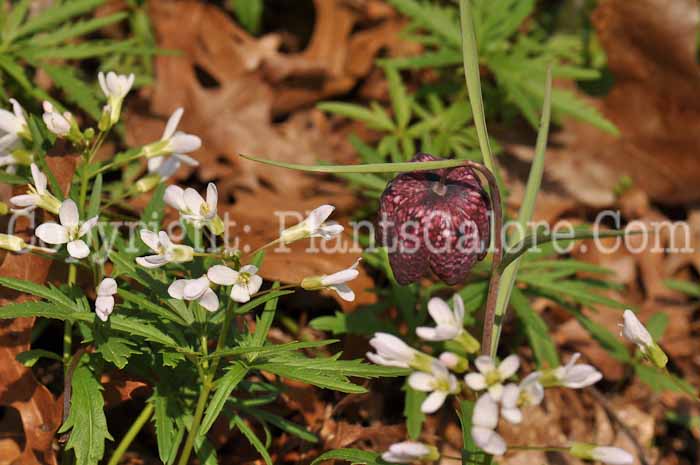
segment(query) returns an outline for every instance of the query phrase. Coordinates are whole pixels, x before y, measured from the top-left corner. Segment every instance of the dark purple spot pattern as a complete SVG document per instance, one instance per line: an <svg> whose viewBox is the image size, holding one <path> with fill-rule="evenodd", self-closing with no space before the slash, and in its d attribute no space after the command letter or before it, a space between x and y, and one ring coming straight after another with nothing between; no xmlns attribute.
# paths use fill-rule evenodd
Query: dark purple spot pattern
<svg viewBox="0 0 700 465"><path fill-rule="evenodd" d="M388 248L390 264L397 281L401 286L417 281L431 270L447 284L453 285L464 281L474 264L484 258L490 241L489 200L473 170L467 167L452 168L447 175L444 188L439 185L443 170L401 173L391 181L381 196L377 234L378 243ZM417 153L411 161L416 162L442 160L426 153Z"/></svg>

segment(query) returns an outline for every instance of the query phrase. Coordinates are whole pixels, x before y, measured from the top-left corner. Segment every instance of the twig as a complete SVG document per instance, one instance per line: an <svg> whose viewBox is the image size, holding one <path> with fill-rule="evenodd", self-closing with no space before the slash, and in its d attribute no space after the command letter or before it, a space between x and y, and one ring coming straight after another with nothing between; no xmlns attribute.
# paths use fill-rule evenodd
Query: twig
<svg viewBox="0 0 700 465"><path fill-rule="evenodd" d="M641 465L650 465L649 461L647 460L643 446L639 442L631 428L618 416L605 397L600 391L593 387L589 387L587 390L601 405L608 415L619 427L622 431L632 442L638 454Z"/></svg>

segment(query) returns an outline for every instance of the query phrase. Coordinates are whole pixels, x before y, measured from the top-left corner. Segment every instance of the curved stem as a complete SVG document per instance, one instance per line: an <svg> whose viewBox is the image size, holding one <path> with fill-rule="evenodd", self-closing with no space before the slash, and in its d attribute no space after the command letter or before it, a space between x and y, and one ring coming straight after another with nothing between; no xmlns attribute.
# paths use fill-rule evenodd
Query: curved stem
<svg viewBox="0 0 700 465"><path fill-rule="evenodd" d="M177 465L187 465L196 439L203 416L204 411L206 404L212 385L210 381L206 379L202 387L197 403L191 426L179 460Z"/></svg>
<svg viewBox="0 0 700 465"><path fill-rule="evenodd" d="M490 351L493 334L496 315L496 304L501 273L499 269L503 254L502 233L503 225L502 204L497 182L496 178L490 170L481 164L469 161L465 164L471 168L476 170L482 174L488 181L491 199L493 220L493 253L491 271L486 306L484 323L481 346L482 354L488 355Z"/></svg>
<svg viewBox="0 0 700 465"><path fill-rule="evenodd" d="M131 426L125 435L122 439L109 460L108 465L117 465L124 454L137 435L153 414L154 410L154 403L148 402L140 414Z"/></svg>

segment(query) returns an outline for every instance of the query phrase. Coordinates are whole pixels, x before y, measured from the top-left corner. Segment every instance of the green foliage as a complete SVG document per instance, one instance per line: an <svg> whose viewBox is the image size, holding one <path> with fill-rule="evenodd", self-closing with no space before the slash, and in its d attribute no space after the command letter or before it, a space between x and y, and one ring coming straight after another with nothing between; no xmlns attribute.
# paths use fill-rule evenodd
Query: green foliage
<svg viewBox="0 0 700 465"><path fill-rule="evenodd" d="M406 427L409 439L417 440L420 435L426 416L421 410L421 405L427 396L425 392L415 390L409 386L407 381L402 389L405 391L405 400L403 413L406 419Z"/></svg>
<svg viewBox="0 0 700 465"><path fill-rule="evenodd" d="M263 0L229 0L227 3L229 8L233 11L240 23L252 34L258 34L260 30L264 6Z"/></svg>
<svg viewBox="0 0 700 465"><path fill-rule="evenodd" d="M63 93L65 101L75 105L96 120L100 117L100 108L96 88L93 83L88 84L80 71L71 60L97 59L122 71L134 71L145 79L149 73L144 67L155 48L145 44L138 35L126 40L80 40L106 27L121 23L130 18L130 13L122 12L96 18L88 17L106 0L81 0L59 1L33 15L29 15L28 6L31 2L24 0L15 3L5 16L0 28L1 41L0 46L0 95L7 99L11 94L21 101L32 100L36 101L49 100L61 110L62 105L35 84L35 74L40 70L44 71ZM130 59L130 64L126 66L126 57L147 57L141 61ZM55 64L57 59L69 60L59 65Z"/></svg>
<svg viewBox="0 0 700 465"><path fill-rule="evenodd" d="M378 453L349 448L330 450L322 454L313 461L310 465L320 465L326 461L335 460L340 460L348 462L352 464L379 465L385 463Z"/></svg>

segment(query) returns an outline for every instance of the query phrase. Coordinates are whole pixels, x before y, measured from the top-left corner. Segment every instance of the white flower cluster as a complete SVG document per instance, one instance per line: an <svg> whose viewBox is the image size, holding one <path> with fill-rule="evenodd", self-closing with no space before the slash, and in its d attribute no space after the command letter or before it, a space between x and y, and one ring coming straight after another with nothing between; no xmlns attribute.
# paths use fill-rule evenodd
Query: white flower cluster
<svg viewBox="0 0 700 465"><path fill-rule="evenodd" d="M602 379L602 374L593 366L586 364L577 364L580 354L574 354L566 365L531 373L517 383L511 381L520 368L520 361L517 355L510 355L499 362L488 356L476 356L473 361L476 370L465 374L461 380L457 376L468 370L470 364L469 357L479 351L479 343L464 328L464 305L460 296L455 294L452 309L443 299L433 298L428 302L428 312L437 325L433 327L418 327L415 332L419 338L429 342L446 341L459 352L444 352L437 358L411 347L399 338L388 333L376 333L369 343L376 350L366 355L371 361L381 365L414 369L407 382L413 389L429 393L421 406L421 412L428 414L437 412L449 396L471 392L478 395L473 411L471 435L476 445L489 454L500 456L506 452L507 444L497 430L500 417L509 423L520 424L525 418L524 408L538 405L543 401L545 388L554 387L564 387L578 389L592 385ZM382 457L386 462L403 463L436 460L439 456L435 448L418 442L410 441L392 445ZM576 447L572 446L570 452L584 458L601 460L612 465L621 465L631 463L631 456L621 449L588 447L577 443ZM584 457L580 455L584 449L589 456Z"/></svg>

